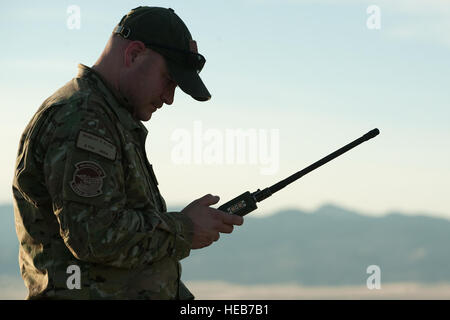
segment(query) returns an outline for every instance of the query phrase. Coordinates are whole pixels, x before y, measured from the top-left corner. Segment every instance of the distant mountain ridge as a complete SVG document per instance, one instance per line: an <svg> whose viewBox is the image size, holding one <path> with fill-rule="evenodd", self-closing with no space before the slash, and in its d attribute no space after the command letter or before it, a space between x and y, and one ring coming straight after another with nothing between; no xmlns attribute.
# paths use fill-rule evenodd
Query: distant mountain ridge
<svg viewBox="0 0 450 320"><path fill-rule="evenodd" d="M365 285L368 275L365 270L371 265L378 265L381 270L381 279L385 282L413 281L429 283L443 281L450 281L450 251L447 247L450 240L450 220L425 216L408 216L398 213L393 213L380 217L371 217L358 214L333 205L325 205L310 214L299 210L286 210L264 218L247 218L243 227L237 228L232 235L223 235L221 241L203 250L193 250L189 258L182 262L184 268L183 277L190 280L221 280L244 284L267 283L296 283L304 285Z"/></svg>
<svg viewBox="0 0 450 320"><path fill-rule="evenodd" d="M283 283L296 283L304 285L364 285L368 276L366 270L369 265L378 265L381 270L381 282L399 282L410 281L428 283L443 281L450 282L450 251L447 246L450 241L450 220L426 216L409 216L394 212L380 217L365 216L333 205L325 205L310 213L299 210L284 210L270 216L256 218L250 215L245 218L245 224L241 227L237 227L231 235L221 235L221 239L208 248L192 251L190 256L182 261L184 280L221 280L240 284ZM14 227L13 209L11 205L1 205L0 210L0 274L19 275L17 259L18 251L18 243Z"/></svg>

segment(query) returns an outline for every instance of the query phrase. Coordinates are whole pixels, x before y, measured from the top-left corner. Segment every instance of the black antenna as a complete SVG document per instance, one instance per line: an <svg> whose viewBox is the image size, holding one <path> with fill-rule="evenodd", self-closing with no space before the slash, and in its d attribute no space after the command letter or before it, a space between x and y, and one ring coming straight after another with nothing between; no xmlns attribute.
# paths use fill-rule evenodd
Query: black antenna
<svg viewBox="0 0 450 320"><path fill-rule="evenodd" d="M253 193L247 192L239 196L220 206L218 209L233 214L237 214L242 216L256 209L256 202L259 202L267 198L278 191L312 171L332 160L355 147L364 142L377 136L380 132L377 128L375 128L364 135L314 163L300 171L273 185L262 190L259 189Z"/></svg>

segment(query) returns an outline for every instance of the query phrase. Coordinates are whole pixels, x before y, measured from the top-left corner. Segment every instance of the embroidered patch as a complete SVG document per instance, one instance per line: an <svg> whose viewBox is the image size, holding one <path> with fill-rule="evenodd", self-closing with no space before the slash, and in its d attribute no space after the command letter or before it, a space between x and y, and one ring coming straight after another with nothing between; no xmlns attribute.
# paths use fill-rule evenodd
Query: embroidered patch
<svg viewBox="0 0 450 320"><path fill-rule="evenodd" d="M106 176L102 167L96 163L92 161L83 161L75 164L76 169L73 175L73 179L70 183L72 190L78 195L82 197L94 197L102 194L103 178Z"/></svg>
<svg viewBox="0 0 450 320"><path fill-rule="evenodd" d="M78 136L76 146L81 149L95 153L104 157L110 160L115 160L117 151L116 150L116 146L112 144L106 140L93 134L80 130Z"/></svg>

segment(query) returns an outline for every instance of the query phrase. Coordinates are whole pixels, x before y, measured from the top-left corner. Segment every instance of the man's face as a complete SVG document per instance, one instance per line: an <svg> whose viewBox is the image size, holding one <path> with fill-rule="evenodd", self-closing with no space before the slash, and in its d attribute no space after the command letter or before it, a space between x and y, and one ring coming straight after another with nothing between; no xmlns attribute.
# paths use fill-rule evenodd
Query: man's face
<svg viewBox="0 0 450 320"><path fill-rule="evenodd" d="M130 64L123 70L120 80L120 87L122 92L134 108L133 116L137 119L143 121L148 121L151 117L152 113L163 106L164 103L169 105L173 103L174 95L176 84L170 77L165 60L161 54L147 48L144 52L130 58Z"/></svg>

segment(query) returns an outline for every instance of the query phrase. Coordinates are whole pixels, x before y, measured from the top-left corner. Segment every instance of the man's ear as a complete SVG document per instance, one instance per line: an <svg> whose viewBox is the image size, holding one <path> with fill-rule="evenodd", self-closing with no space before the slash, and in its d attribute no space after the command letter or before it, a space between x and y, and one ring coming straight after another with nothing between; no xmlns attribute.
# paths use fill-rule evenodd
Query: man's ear
<svg viewBox="0 0 450 320"><path fill-rule="evenodd" d="M145 45L140 41L131 41L125 50L124 61L126 67L130 67L135 61L138 56L143 53L146 49Z"/></svg>

